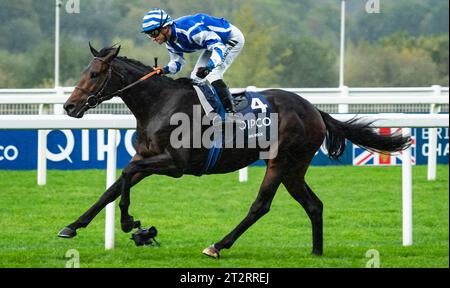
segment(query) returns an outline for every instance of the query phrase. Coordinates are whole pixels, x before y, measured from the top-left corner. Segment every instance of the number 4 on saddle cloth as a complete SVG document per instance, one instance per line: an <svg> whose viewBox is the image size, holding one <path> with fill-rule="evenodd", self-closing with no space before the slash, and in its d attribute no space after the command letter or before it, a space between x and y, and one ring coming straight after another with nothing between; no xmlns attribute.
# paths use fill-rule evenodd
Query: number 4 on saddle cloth
<svg viewBox="0 0 450 288"><path fill-rule="evenodd" d="M227 114L216 92L212 86L205 83L194 85L202 107L205 112L207 117L211 120L214 131L211 138L212 142L206 162L203 170L205 174L209 174L212 169L220 162L222 148L249 148L264 149L269 147L269 143L273 140L276 133L273 132L274 125L278 125L277 121L274 117L270 104L262 94L256 92L244 91L237 94L233 94L233 99L237 112L234 114Z"/></svg>

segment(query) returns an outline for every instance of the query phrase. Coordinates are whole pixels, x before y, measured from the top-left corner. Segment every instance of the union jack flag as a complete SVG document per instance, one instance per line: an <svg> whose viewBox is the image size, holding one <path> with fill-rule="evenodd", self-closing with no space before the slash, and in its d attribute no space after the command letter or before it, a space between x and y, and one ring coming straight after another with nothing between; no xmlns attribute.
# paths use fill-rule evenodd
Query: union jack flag
<svg viewBox="0 0 450 288"><path fill-rule="evenodd" d="M355 166L368 165L372 166L383 165L398 165L402 164L402 153L398 152L391 155L386 154L382 154L374 152L368 151L358 146L353 144L353 165ZM415 135L416 129L412 129L411 142L411 161L412 165L416 165L416 139ZM401 133L401 128L379 128L379 134L384 135L388 135L392 133Z"/></svg>

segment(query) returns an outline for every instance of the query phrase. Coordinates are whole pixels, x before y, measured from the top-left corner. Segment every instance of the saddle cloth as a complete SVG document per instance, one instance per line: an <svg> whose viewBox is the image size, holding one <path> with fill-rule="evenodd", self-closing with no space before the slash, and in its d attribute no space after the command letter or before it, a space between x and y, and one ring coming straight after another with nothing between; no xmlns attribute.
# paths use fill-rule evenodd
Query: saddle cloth
<svg viewBox="0 0 450 288"><path fill-rule="evenodd" d="M209 154L204 167L204 173L207 174L219 163L222 150L223 147L228 148L248 148L246 147L257 148L260 141L271 141L271 127L272 121L270 104L262 94L255 92L244 91L238 94L233 94L233 99L237 113L232 118L232 129L224 129L227 117L225 110L218 96L213 87L207 84L194 85L201 105L207 116L212 120L214 129L221 129L220 133L216 133L209 151Z"/></svg>

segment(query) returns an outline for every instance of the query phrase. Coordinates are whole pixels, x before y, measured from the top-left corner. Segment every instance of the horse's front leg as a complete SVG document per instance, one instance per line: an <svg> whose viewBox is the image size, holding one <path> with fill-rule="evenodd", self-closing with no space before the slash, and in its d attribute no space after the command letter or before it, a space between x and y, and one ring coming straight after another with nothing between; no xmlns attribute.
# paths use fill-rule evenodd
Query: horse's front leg
<svg viewBox="0 0 450 288"><path fill-rule="evenodd" d="M150 173L137 173L132 176L131 180L127 181L125 180L121 182L121 189L120 187L121 195L121 199L119 203L119 207L121 211L121 228L123 232L130 232L134 228L138 228L140 225L139 221L134 221L133 216L129 215L128 211L130 203L130 188L138 181L150 175ZM123 175L122 177L124 180L125 178Z"/></svg>
<svg viewBox="0 0 450 288"><path fill-rule="evenodd" d="M120 196L121 192L121 186L123 182L123 178L122 176L117 179L115 183L108 188L97 201L94 205L93 205L83 214L74 222L64 228L59 232L58 236L65 238L71 238L76 236L76 231L78 228L82 228L86 227L105 206L109 203L113 201ZM134 176L131 182L131 186L135 185L140 181L148 175L140 174L135 177Z"/></svg>
<svg viewBox="0 0 450 288"><path fill-rule="evenodd" d="M121 211L121 223L122 231L129 232L139 223L129 214L130 198L130 191L131 183L134 182L134 177L139 177L139 175L161 174L176 177L181 177L183 170L177 167L174 162L172 157L168 154L162 154L146 158L142 158L141 156L135 156L131 162L122 170L121 196L121 200L119 204Z"/></svg>
<svg viewBox="0 0 450 288"><path fill-rule="evenodd" d="M119 205L121 212L121 227L122 231L126 233L131 231L134 228L138 228L135 226L140 226L138 221L135 222L133 217L129 214L128 210L130 203L130 193L131 183L134 183L133 178L140 178L140 177L144 178L150 174L137 173L132 176L129 171L131 163L135 161L141 160L144 158L138 154L135 154L128 165L123 169L122 173L122 177L123 181L122 180L120 189L121 193L121 199Z"/></svg>

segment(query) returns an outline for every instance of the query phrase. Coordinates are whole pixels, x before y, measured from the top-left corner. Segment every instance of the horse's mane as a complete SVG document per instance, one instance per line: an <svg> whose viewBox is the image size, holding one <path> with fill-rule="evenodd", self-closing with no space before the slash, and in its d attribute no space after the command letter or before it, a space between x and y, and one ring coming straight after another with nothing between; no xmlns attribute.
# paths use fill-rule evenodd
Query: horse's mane
<svg viewBox="0 0 450 288"><path fill-rule="evenodd" d="M148 65L144 64L141 62L135 59L128 58L125 56L117 56L116 59L118 59L137 67L148 72L150 72L154 70L154 68Z"/></svg>
<svg viewBox="0 0 450 288"><path fill-rule="evenodd" d="M140 70L141 70L146 73L150 72L154 70L154 68L141 62L141 61L123 56L117 56L116 59L120 60L126 63L130 64ZM166 82L171 82L171 85L190 86L194 85L192 79L184 77L176 79L173 79L169 77L162 76L161 79ZM110 46L112 47L106 47L102 49L99 51L99 55L96 57L104 57L108 55L114 48L115 50L115 46Z"/></svg>

